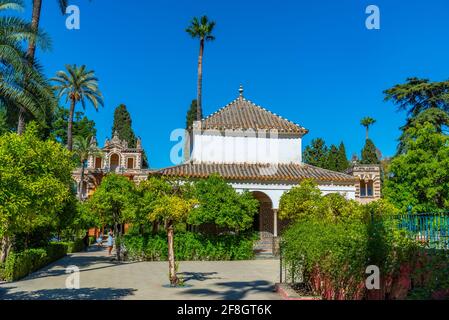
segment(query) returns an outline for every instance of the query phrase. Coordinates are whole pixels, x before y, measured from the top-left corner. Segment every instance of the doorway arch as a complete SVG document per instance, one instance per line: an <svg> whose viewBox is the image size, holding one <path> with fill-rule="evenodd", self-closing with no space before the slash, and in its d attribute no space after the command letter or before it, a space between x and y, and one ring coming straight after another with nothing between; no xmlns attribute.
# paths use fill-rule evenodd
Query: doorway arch
<svg viewBox="0 0 449 320"><path fill-rule="evenodd" d="M110 167L111 171L116 171L120 164L120 157L119 155L114 153L110 157Z"/></svg>
<svg viewBox="0 0 449 320"><path fill-rule="evenodd" d="M273 203L271 199L268 195L263 192L255 191L251 194L253 194L254 198L258 200L260 205L259 208L259 214L255 216L254 222L253 226L254 230L259 232L262 239L265 238L272 238L274 234L274 216Z"/></svg>

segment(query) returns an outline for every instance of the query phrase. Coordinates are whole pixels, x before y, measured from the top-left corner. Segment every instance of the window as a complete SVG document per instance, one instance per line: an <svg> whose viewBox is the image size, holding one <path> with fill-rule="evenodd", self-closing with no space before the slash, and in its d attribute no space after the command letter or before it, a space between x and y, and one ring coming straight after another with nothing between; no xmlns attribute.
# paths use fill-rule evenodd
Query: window
<svg viewBox="0 0 449 320"><path fill-rule="evenodd" d="M361 180L360 183L360 197L366 197L367 195L366 190L367 192L366 185L366 184L364 180Z"/></svg>
<svg viewBox="0 0 449 320"><path fill-rule="evenodd" d="M110 158L110 167L111 171L115 171L118 167L120 162L120 158L119 155L115 154L112 154Z"/></svg>
<svg viewBox="0 0 449 320"><path fill-rule="evenodd" d="M96 158L95 159L95 169L101 169L102 165L102 159L98 157Z"/></svg>
<svg viewBox="0 0 449 320"><path fill-rule="evenodd" d="M365 180L361 180L360 183L360 197L373 197L374 195L374 184L373 180L369 180L368 182L365 182Z"/></svg>
<svg viewBox="0 0 449 320"><path fill-rule="evenodd" d="M134 169L134 158L128 158L127 161L127 168L130 169Z"/></svg>

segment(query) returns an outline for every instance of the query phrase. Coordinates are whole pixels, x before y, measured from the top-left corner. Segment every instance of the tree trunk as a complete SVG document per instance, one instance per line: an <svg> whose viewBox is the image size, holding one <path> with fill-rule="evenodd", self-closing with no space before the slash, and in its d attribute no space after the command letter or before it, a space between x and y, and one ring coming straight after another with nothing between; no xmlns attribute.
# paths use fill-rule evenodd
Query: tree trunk
<svg viewBox="0 0 449 320"><path fill-rule="evenodd" d="M152 224L152 234L155 235L157 234L158 230L158 226L159 226L158 222L154 221Z"/></svg>
<svg viewBox="0 0 449 320"><path fill-rule="evenodd" d="M202 119L202 64L204 49L204 39L200 39L200 49L198 61L198 73L197 94L197 121L201 121Z"/></svg>
<svg viewBox="0 0 449 320"><path fill-rule="evenodd" d="M370 139L369 138L369 129L370 128L366 127L366 140Z"/></svg>
<svg viewBox="0 0 449 320"><path fill-rule="evenodd" d="M169 221L167 224L167 231L168 249L169 271L169 275L170 285L172 286L176 286L178 282L178 279L176 273L175 266L174 245L174 232L173 221Z"/></svg>
<svg viewBox="0 0 449 320"><path fill-rule="evenodd" d="M31 29L36 35L39 29L39 25L41 10L42 0L33 0L32 18L31 25ZM26 109L21 106L19 110L17 132L20 136L24 133L25 129L25 119ZM34 63L35 54L36 50L36 40L31 40L28 45L27 56L29 63L32 64ZM28 79L24 79L25 87Z"/></svg>
<svg viewBox="0 0 449 320"><path fill-rule="evenodd" d="M68 123L67 140L67 149L70 151L72 151L73 147L73 135L72 131L73 125L73 121L75 105L75 100L76 99L72 98L70 107Z"/></svg>
<svg viewBox="0 0 449 320"><path fill-rule="evenodd" d="M31 23L31 27L34 33L37 33L39 27L40 19L41 12L42 0L33 0L32 19ZM30 41L28 48L27 55L29 59L30 62L33 62L34 60L36 49L36 42L34 41Z"/></svg>
<svg viewBox="0 0 449 320"><path fill-rule="evenodd" d="M115 241L116 251L117 261L121 261L121 246L120 241L121 240L117 241L120 237L120 234L117 222L115 225L114 236L115 234Z"/></svg>
<svg viewBox="0 0 449 320"><path fill-rule="evenodd" d="M1 239L0 246L0 263L5 263L6 260L9 254L12 244L11 239L8 237L10 236L5 236Z"/></svg>
<svg viewBox="0 0 449 320"><path fill-rule="evenodd" d="M24 133L25 127L25 114L26 110L21 106L20 105L18 119L17 133L18 135L22 135Z"/></svg>
<svg viewBox="0 0 449 320"><path fill-rule="evenodd" d="M79 201L81 202L83 200L84 188L84 179L85 173L84 175L85 167L85 161L82 161L81 175L80 188Z"/></svg>

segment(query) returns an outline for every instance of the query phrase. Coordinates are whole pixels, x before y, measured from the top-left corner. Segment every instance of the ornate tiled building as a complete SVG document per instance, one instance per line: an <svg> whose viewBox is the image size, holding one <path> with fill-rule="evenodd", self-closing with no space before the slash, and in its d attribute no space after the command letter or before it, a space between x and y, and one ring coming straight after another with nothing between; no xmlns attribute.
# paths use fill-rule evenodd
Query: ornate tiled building
<svg viewBox="0 0 449 320"><path fill-rule="evenodd" d="M101 182L103 176L109 173L115 173L123 175L134 181L138 182L147 179L149 171L148 169L143 168L143 151L140 138L137 142L136 148L129 148L127 142L119 138L117 133L114 133L113 139L106 141L103 148L98 148L97 142L94 137L91 141L91 147L99 151L95 154L91 154L88 158L84 181L83 194L81 198L86 199L96 188ZM81 168L72 173L78 187L78 193L80 192Z"/></svg>

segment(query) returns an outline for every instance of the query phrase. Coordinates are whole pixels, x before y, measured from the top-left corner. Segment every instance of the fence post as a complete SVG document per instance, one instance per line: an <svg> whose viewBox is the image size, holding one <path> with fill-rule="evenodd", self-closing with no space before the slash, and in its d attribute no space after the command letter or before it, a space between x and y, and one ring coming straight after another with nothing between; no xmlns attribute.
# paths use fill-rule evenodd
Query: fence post
<svg viewBox="0 0 449 320"><path fill-rule="evenodd" d="M280 263L280 283L283 283L282 265L283 256L282 243L282 242L279 243L279 247Z"/></svg>

